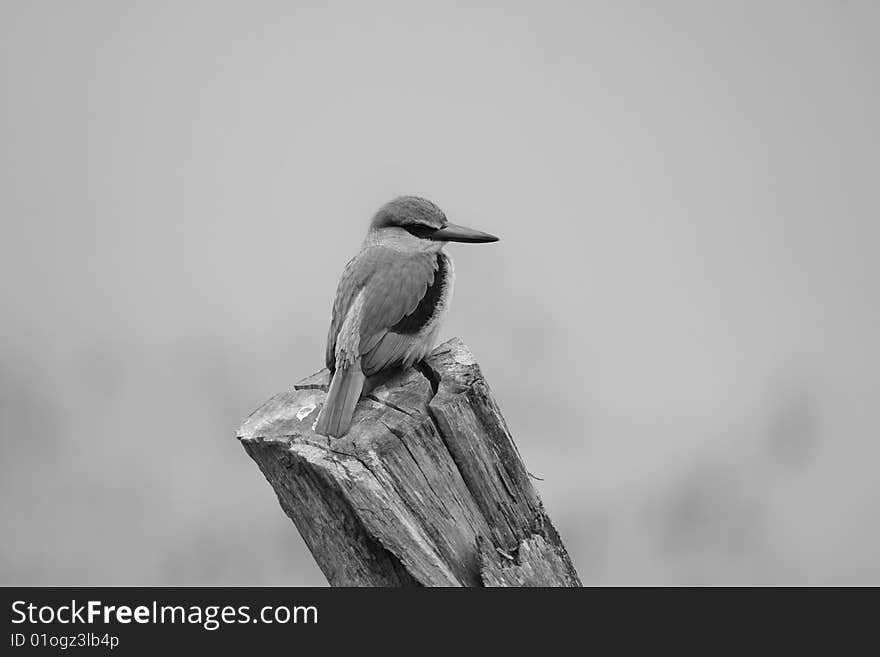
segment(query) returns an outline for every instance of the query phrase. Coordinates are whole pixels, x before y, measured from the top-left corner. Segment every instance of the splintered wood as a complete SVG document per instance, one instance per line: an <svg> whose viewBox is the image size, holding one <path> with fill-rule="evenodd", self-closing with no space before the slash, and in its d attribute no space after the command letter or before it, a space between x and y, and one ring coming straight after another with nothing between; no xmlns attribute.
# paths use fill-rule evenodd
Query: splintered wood
<svg viewBox="0 0 880 657"><path fill-rule="evenodd" d="M301 381L292 391L278 394L254 412L241 427L237 436L276 492L282 508L293 521L332 586L581 586L578 575L532 484L501 413L473 355L458 338L438 346L419 367L394 374L360 400L350 431L344 438L332 439L316 434L313 429L326 394L330 374L324 370Z"/></svg>

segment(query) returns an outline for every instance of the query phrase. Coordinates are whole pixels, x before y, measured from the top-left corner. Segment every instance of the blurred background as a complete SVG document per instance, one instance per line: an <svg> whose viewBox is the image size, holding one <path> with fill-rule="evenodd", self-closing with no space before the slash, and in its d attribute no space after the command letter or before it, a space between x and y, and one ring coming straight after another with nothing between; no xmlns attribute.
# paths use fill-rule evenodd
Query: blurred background
<svg viewBox="0 0 880 657"><path fill-rule="evenodd" d="M419 194L436 201L453 221L498 234L503 241L491 246L450 245L459 281L443 338L460 335L480 360L542 496L586 584L880 584L880 441L880 154L880 4L873 2L638 2L528 3L58 2L5 0L0 13L0 584L307 585L326 582L265 480L234 438L239 422L266 399L321 367L330 307L338 278L379 205L398 194Z"/></svg>

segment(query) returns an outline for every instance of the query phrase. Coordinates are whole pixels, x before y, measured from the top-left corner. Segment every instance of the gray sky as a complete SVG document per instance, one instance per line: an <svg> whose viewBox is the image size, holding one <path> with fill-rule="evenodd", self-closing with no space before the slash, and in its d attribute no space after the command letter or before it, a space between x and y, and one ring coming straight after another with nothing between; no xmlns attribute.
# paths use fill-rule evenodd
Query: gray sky
<svg viewBox="0 0 880 657"><path fill-rule="evenodd" d="M503 241L491 246L453 245L458 285L444 336L460 335L479 358L539 489L586 582L612 583L880 582L880 517L875 468L880 452L880 273L877 212L880 169L880 6L872 2L415 3L25 2L0 3L0 482L0 584L310 584L324 581L267 484L233 438L238 422L265 399L321 366L330 305L341 268L357 250L371 212L402 192L430 197L455 221L497 234Z"/></svg>

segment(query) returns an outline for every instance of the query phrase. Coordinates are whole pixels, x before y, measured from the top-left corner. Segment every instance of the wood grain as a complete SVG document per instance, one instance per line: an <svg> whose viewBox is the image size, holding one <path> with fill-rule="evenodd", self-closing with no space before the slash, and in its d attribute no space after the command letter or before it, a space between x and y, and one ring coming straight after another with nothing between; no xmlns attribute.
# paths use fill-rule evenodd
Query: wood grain
<svg viewBox="0 0 880 657"><path fill-rule="evenodd" d="M388 376L359 402L350 432L342 439L328 439L312 431L326 394L329 374L325 369L299 382L292 391L277 394L246 419L237 436L274 489L283 510L291 518L332 586L580 586L577 573L531 482L500 411L471 352L456 338L439 346L421 365Z"/></svg>

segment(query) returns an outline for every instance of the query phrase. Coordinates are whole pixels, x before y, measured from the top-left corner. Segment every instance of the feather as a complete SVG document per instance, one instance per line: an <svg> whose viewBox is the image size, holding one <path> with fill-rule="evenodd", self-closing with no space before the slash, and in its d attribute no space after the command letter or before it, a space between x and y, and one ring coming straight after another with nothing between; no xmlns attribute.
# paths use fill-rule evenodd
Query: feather
<svg viewBox="0 0 880 657"><path fill-rule="evenodd" d="M390 329L393 332L405 334L418 334L434 316L443 297L444 289L447 284L449 269L448 258L437 254L437 270L422 297L414 310L407 314Z"/></svg>
<svg viewBox="0 0 880 657"><path fill-rule="evenodd" d="M414 336L407 336L389 331L384 333L375 346L363 356L362 367L366 373L372 374L399 364L406 366L411 363L405 363L406 355L413 345Z"/></svg>
<svg viewBox="0 0 880 657"><path fill-rule="evenodd" d="M319 415L315 428L316 433L327 436L338 437L345 435L350 427L353 415L364 385L365 377L361 368L361 361L358 357L354 362L346 367L340 367L334 372L325 403Z"/></svg>
<svg viewBox="0 0 880 657"><path fill-rule="evenodd" d="M325 405L320 414L315 430L320 434L337 437L347 433L358 400L362 392L365 379L397 366L407 367L424 355L437 331L426 334L424 330L451 291L452 266L448 256L432 251L405 252L385 246L373 245L365 248L346 267L339 284L333 308L325 358L333 377Z"/></svg>
<svg viewBox="0 0 880 657"><path fill-rule="evenodd" d="M362 355L374 348L389 330L406 316L414 312L430 286L434 283L435 271L438 267L437 254L426 252L406 253L384 246L369 246L348 263L339 283L333 308L325 358L326 365L332 372L337 365L337 342L349 315L361 295L362 311L358 327L360 334L359 354L351 355Z"/></svg>

